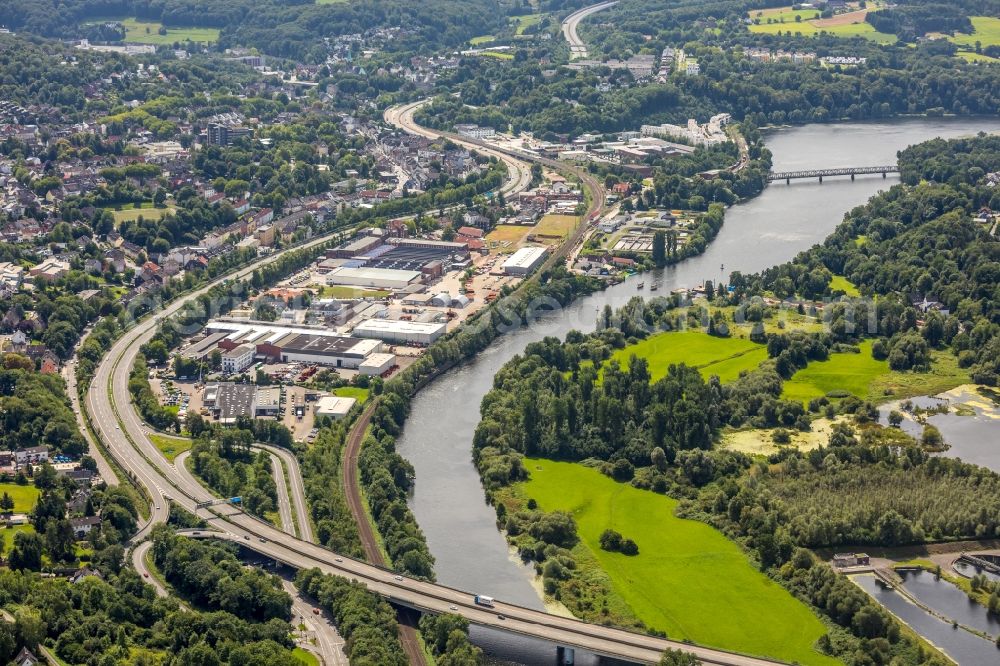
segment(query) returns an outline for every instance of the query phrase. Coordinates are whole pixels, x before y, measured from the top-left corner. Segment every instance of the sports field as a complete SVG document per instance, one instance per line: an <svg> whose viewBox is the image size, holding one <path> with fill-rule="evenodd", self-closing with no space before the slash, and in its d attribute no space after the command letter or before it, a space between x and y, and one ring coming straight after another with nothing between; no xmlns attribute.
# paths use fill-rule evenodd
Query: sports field
<svg viewBox="0 0 1000 666"><path fill-rule="evenodd" d="M125 222L137 220L140 216L147 220L159 220L168 213L175 213L177 209L172 206L167 206L160 208L155 208L151 202L146 202L138 205L130 204L122 206L122 210L116 210L112 207L107 208L112 214L116 225L120 225Z"/></svg>
<svg viewBox="0 0 1000 666"><path fill-rule="evenodd" d="M473 38L469 40L470 45L475 46L491 43L496 39L494 35L482 35Z"/></svg>
<svg viewBox="0 0 1000 666"><path fill-rule="evenodd" d="M806 665L834 665L840 662L814 651L813 646L826 629L809 608L754 568L736 544L705 523L677 518L674 514L677 500L616 482L590 467L541 459L525 459L525 466L532 478L521 486L525 495L536 500L542 510L563 510L573 514L582 542L576 549L586 549L610 578L613 589L648 626L667 632L668 637ZM614 529L637 543L640 554L631 557L601 550L598 537L604 529Z"/></svg>
<svg viewBox="0 0 1000 666"><path fill-rule="evenodd" d="M0 497L3 493L7 493L14 501L13 513L29 513L34 507L41 492L32 485L20 485L12 483L0 484Z"/></svg>
<svg viewBox="0 0 1000 666"><path fill-rule="evenodd" d="M650 376L655 381L665 376L670 365L683 363L698 368L704 378L717 374L722 382L737 380L741 371L754 369L768 357L766 347L742 338L722 338L695 331L658 333L636 344L616 351L612 356L625 369L628 365L630 357L634 355L648 360Z"/></svg>

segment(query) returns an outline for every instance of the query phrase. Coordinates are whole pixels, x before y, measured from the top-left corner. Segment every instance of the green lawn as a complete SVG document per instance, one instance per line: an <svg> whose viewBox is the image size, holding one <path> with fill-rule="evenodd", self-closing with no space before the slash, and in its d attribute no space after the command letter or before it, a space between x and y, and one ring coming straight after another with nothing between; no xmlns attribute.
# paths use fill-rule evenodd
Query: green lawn
<svg viewBox="0 0 1000 666"><path fill-rule="evenodd" d="M983 54L979 54L969 51L959 51L956 55L970 62L987 62L991 63L1000 62L998 59Z"/></svg>
<svg viewBox="0 0 1000 666"><path fill-rule="evenodd" d="M515 34L520 35L524 34L525 30L530 27L536 25L541 21L545 14L528 14L526 15L515 16L511 17L511 21L516 24Z"/></svg>
<svg viewBox="0 0 1000 666"><path fill-rule="evenodd" d="M0 528L0 536L4 541L4 551L5 556L9 554L13 547L15 535L19 532L33 533L35 531L33 526L29 524L27 525L21 525L8 528Z"/></svg>
<svg viewBox="0 0 1000 666"><path fill-rule="evenodd" d="M192 440L188 438L168 436L156 434L150 434L150 439L157 448L169 462L173 462L177 455L190 449L192 445Z"/></svg>
<svg viewBox="0 0 1000 666"><path fill-rule="evenodd" d="M357 387L342 387L334 390L333 392L336 396L352 398L356 399L359 404L363 404L367 401L369 394L369 389Z"/></svg>
<svg viewBox="0 0 1000 666"><path fill-rule="evenodd" d="M970 17L974 28L973 34L957 33L953 36L947 38L958 45L974 48L977 41L984 47L995 45L1000 45L1000 18L996 18L981 16Z"/></svg>
<svg viewBox="0 0 1000 666"><path fill-rule="evenodd" d="M805 368L797 372L783 384L782 398L807 402L813 398L820 397L833 390L843 390L863 399L869 395L870 388L875 378L889 372L888 362L874 359L871 354L872 341L868 340L860 344L861 353L845 353L831 354L828 360L812 362Z"/></svg>
<svg viewBox="0 0 1000 666"><path fill-rule="evenodd" d="M32 485L21 485L10 483L4 483L0 485L0 497L5 492L11 496L14 501L13 513L29 513L34 507L41 492Z"/></svg>
<svg viewBox="0 0 1000 666"><path fill-rule="evenodd" d="M490 51L487 50L480 53L477 55L494 58L502 60L513 60L514 56L513 53L508 52Z"/></svg>
<svg viewBox="0 0 1000 666"><path fill-rule="evenodd" d="M724 383L738 378L741 371L755 369L767 356L766 347L742 338L721 338L694 331L660 333L617 351L611 356L626 368L632 355L648 360L652 381L664 377L670 364L684 363L698 368L705 379L712 375L718 375Z"/></svg>
<svg viewBox="0 0 1000 666"><path fill-rule="evenodd" d="M820 17L821 12L817 9L799 10L794 10L789 7L785 8L780 8L761 10L753 10L747 13L751 19L759 19L761 24L768 24L769 19L773 22L783 22L787 24L792 24L796 23L796 17L801 17L802 22Z"/></svg>
<svg viewBox="0 0 1000 666"><path fill-rule="evenodd" d="M176 42L217 42L219 38L219 30L214 28L167 28L165 35L160 35L159 30L162 24L158 22L145 22L132 18L128 18L121 21L126 31L126 42L151 44L156 45L170 45Z"/></svg>
<svg viewBox="0 0 1000 666"><path fill-rule="evenodd" d="M812 646L826 630L811 610L753 567L738 546L704 523L677 518L674 514L677 500L616 482L593 469L576 464L529 458L524 464L531 474L531 480L523 484L524 495L535 499L543 510L563 510L572 513L584 546L609 576L614 590L648 626L664 631L672 638L808 665L831 665L840 663L815 651ZM639 555L631 557L602 550L599 546L599 534L610 527L639 544Z"/></svg>
<svg viewBox="0 0 1000 666"><path fill-rule="evenodd" d="M155 208L151 203L147 202L137 206L130 204L123 205L121 210L115 210L114 206L105 208L111 212L116 225L120 225L125 222L137 220L140 216L147 220L157 221L167 214L176 212L176 208L172 206L165 206L161 208Z"/></svg>
<svg viewBox="0 0 1000 666"><path fill-rule="evenodd" d="M953 355L947 352L932 352L932 371L924 373L891 371L887 362L874 359L871 355L872 340L866 340L859 345L861 353L832 353L828 360L813 362L783 383L782 398L806 402L835 390L844 390L862 399L883 401L891 397L898 398L920 395L933 395L970 381L968 374L957 366L957 361Z"/></svg>
<svg viewBox="0 0 1000 666"><path fill-rule="evenodd" d="M482 35L473 38L469 40L469 44L473 46L477 46L490 43L495 41L496 37L493 35Z"/></svg>
<svg viewBox="0 0 1000 666"><path fill-rule="evenodd" d="M894 44L897 40L895 35L879 32L870 24L863 22L833 26L817 27L812 22L804 20L798 23L793 20L782 23L769 23L754 24L747 26L752 33L769 34L786 33L790 31L793 34L799 33L804 36L812 36L824 31L832 35L840 37L855 37L860 36L880 44Z"/></svg>
<svg viewBox="0 0 1000 666"><path fill-rule="evenodd" d="M829 284L830 289L833 291L841 290L848 296L859 296L860 293L856 286L844 277L842 276L833 276Z"/></svg>
<svg viewBox="0 0 1000 666"><path fill-rule="evenodd" d="M307 666L319 666L320 663L317 657L312 653L302 648L297 647L292 650L292 655L294 658Z"/></svg>

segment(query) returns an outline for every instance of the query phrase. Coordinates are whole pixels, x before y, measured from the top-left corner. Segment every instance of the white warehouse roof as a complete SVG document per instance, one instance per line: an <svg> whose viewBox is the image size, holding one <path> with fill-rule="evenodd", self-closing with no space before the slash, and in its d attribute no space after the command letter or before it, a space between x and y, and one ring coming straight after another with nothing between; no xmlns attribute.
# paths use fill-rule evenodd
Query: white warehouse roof
<svg viewBox="0 0 1000 666"><path fill-rule="evenodd" d="M532 269L540 260L542 260L547 252L547 248L543 247L525 247L518 250L502 264L505 270L514 269L524 271Z"/></svg>

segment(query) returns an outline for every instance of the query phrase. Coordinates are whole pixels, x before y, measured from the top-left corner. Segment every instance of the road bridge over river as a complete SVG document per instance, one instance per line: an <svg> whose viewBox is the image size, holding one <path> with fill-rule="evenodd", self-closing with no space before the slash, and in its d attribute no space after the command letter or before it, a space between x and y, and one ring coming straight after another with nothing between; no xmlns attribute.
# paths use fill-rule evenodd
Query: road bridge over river
<svg viewBox="0 0 1000 666"><path fill-rule="evenodd" d="M884 179L888 173L899 173L899 168L895 165L881 166L849 167L782 172L770 172L767 177L770 182L785 180L787 185L792 179L810 179L817 178L821 184L824 177L839 176L850 176L853 182L856 175L875 174L881 174Z"/></svg>

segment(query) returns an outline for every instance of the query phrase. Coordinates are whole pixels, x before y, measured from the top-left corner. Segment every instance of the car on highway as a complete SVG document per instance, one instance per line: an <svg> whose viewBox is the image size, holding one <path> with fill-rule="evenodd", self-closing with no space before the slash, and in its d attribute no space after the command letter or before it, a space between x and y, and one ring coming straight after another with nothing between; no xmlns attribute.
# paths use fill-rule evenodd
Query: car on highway
<svg viewBox="0 0 1000 666"><path fill-rule="evenodd" d="M266 543L268 541L265 538L261 537L259 537L259 541L262 543Z"/></svg>
<svg viewBox="0 0 1000 666"><path fill-rule="evenodd" d="M403 577L400 575L397 575L393 577L396 579L394 580L401 581L403 580Z"/></svg>
<svg viewBox="0 0 1000 666"><path fill-rule="evenodd" d="M244 535L244 539L246 540L250 540L250 536L248 535Z"/></svg>
<svg viewBox="0 0 1000 666"><path fill-rule="evenodd" d="M148 572L143 572L143 577L145 578L149 578L149 576Z"/></svg>
<svg viewBox="0 0 1000 666"><path fill-rule="evenodd" d="M454 611L458 610L458 607L455 605L451 605L450 607L449 605L449 610Z"/></svg>
<svg viewBox="0 0 1000 666"><path fill-rule="evenodd" d="M320 613L319 609L313 607L312 612L315 615L319 615Z"/></svg>
<svg viewBox="0 0 1000 666"><path fill-rule="evenodd" d="M338 557L336 557L334 561L339 563L343 561L342 558Z"/></svg>
<svg viewBox="0 0 1000 666"><path fill-rule="evenodd" d="M498 613L497 618L499 620L504 620L507 618L503 615Z"/></svg>

